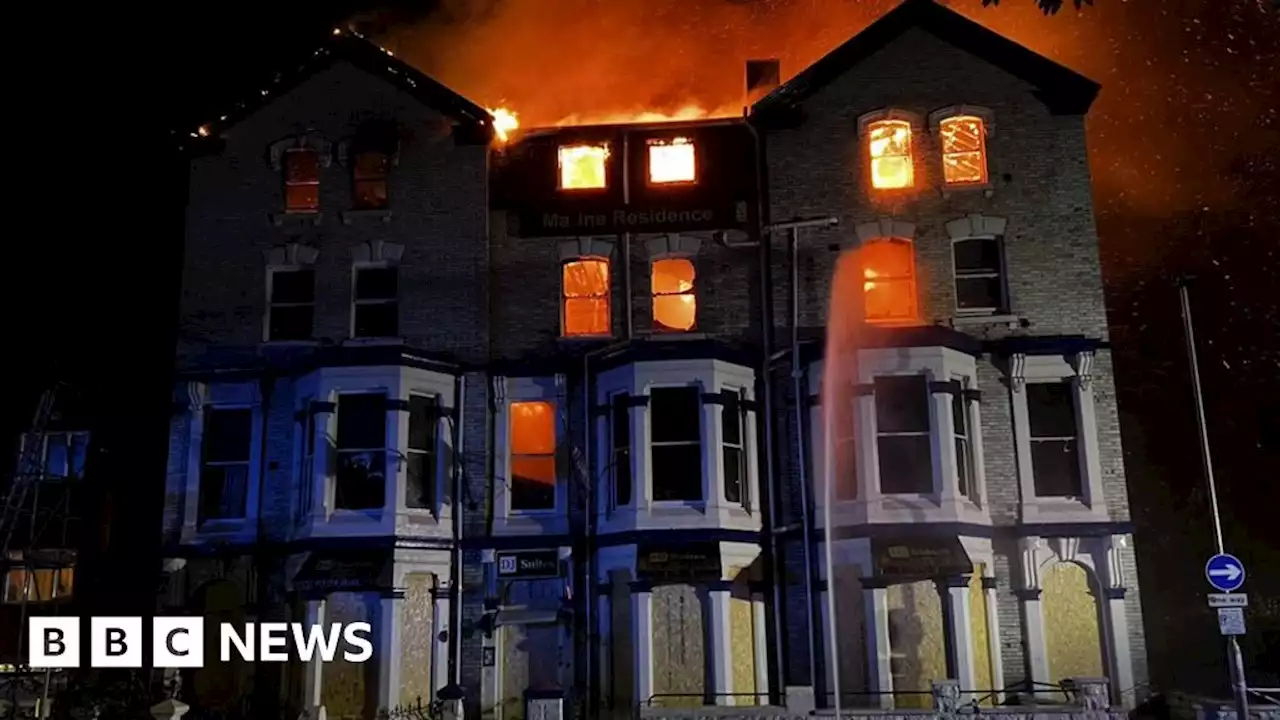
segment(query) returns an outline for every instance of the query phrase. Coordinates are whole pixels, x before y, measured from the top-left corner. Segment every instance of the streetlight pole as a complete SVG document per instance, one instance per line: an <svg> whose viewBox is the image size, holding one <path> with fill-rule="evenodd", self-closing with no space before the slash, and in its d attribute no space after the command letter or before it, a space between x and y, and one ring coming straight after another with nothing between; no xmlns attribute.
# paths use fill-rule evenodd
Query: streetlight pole
<svg viewBox="0 0 1280 720"><path fill-rule="evenodd" d="M1203 467L1208 488L1217 553L1222 555L1226 552L1208 435L1188 288L1189 278L1183 278L1179 283L1179 293L1196 413ZM1227 635L1227 659L1236 708L1237 720L1248 720L1248 691L1241 650L1235 635Z"/></svg>

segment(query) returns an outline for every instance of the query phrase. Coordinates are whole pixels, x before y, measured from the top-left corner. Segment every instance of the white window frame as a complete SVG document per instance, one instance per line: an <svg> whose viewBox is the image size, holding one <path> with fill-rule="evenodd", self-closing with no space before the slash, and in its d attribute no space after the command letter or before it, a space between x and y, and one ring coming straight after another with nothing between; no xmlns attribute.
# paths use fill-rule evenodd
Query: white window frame
<svg viewBox="0 0 1280 720"><path fill-rule="evenodd" d="M832 521L839 526L870 523L959 522L990 525L992 520L984 508L987 490L985 472L981 462L983 442L978 403L968 403L977 503L958 493L951 393L939 391L932 392L929 406L933 489L927 494L885 494L880 491L878 438L874 394L858 395L855 387L849 387L848 392L854 403L854 420L857 439L857 499L836 499L831 510ZM945 382L964 377L970 389L978 389L977 362L971 355L945 347L912 347L908 348L879 348L859 351L857 361L859 375L858 384L871 385L877 376L902 375L924 375L927 383ZM810 448L815 488L825 485L825 467L822 407L816 402L810 409ZM820 396L825 362L839 362L836 357L811 363L807 374L810 395ZM820 507L826 502L824 491L816 499Z"/></svg>
<svg viewBox="0 0 1280 720"><path fill-rule="evenodd" d="M749 480L750 475L748 450L749 440L747 436L748 420L750 414L747 410L747 388L724 386L719 392L732 394L737 397L739 417L737 419L740 424L738 444L731 444L725 439L723 430L728 406L722 403L720 415L722 440L720 448L722 467L724 502L732 504L736 502L727 498L728 478L727 469L722 466L725 450L731 448L736 450L741 454L740 467L741 474L739 491L740 497L736 504L740 504L745 510L750 511L754 497Z"/></svg>
<svg viewBox="0 0 1280 720"><path fill-rule="evenodd" d="M1104 493L1096 410L1092 387L1093 352L1080 352L1070 361L1062 355L1015 355L1010 361L1010 391L1023 522L1087 522L1108 520L1109 516ZM1033 383L1054 383L1069 382L1074 392L1078 443L1083 496L1079 498L1042 497L1036 496L1032 461L1029 415L1025 385Z"/></svg>
<svg viewBox="0 0 1280 720"><path fill-rule="evenodd" d="M983 235L971 235L964 237L952 237L951 242L952 291L955 298L955 315L959 317L993 317L1007 314L1009 305L1007 264L1005 258L1005 238L1001 235L987 234ZM999 267L994 274L999 284L1000 301L996 307L976 308L960 308L958 281L962 279L991 277L993 273L981 273L961 275L956 263L956 247L961 243L981 240L989 240L997 243Z"/></svg>
<svg viewBox="0 0 1280 720"><path fill-rule="evenodd" d="M495 534L551 534L568 532L568 488L571 469L563 466L563 457L559 450L567 437L568 413L572 411L561 380L554 377L495 378L499 399L495 422L495 446L499 453L494 484ZM555 503L551 509L526 510L512 508L509 484L512 473L512 461L510 429L512 404L522 402L547 402L553 405L556 417L555 427L556 471Z"/></svg>
<svg viewBox="0 0 1280 720"><path fill-rule="evenodd" d="M312 300L308 303L278 303L273 301L274 284L276 274L306 271L314 271L313 267L305 265L268 265L266 271L266 286L265 309L263 320L263 342L275 344L300 343L308 343L314 341L316 319L316 306L315 279L313 274ZM272 339L271 334L271 320L273 310L277 308L292 307L308 307L312 307L311 337L299 339Z"/></svg>
<svg viewBox="0 0 1280 720"><path fill-rule="evenodd" d="M699 497L695 499L659 500L653 498L653 475L651 471L647 478L650 500L652 506L687 507L701 508L711 503L713 498L722 497L714 494L715 484L708 472L708 454L719 451L721 443L719 438L709 446L708 441L713 429L717 431L715 435L721 435L719 423L710 422L706 416L707 404L702 401L702 396L708 392L699 382L674 382L669 380L665 382L657 382L647 385L645 394L649 399L645 414L646 432L649 438L644 450L647 457L647 464L652 464L653 450L657 447L685 447L691 445L693 441L685 441L657 443L652 440L654 416L652 405L653 392L664 390L692 390L697 398L700 415L698 419L699 433L698 445L702 462L699 474Z"/></svg>
<svg viewBox="0 0 1280 720"><path fill-rule="evenodd" d="M403 454L407 457L416 454L429 454L435 457L431 469L431 483L433 487L430 505L424 508L412 508L408 506L408 485L407 462L405 464L404 509L409 512L427 511L436 514L441 504L442 480L446 466L444 455L441 449L444 445L444 435L449 428L449 420L439 392L425 392L416 388L409 391L406 399L410 404L406 420ZM409 430L412 419L412 401L414 397L428 398L434 401L437 414L437 425L434 437L434 447L427 449L410 448L408 443L411 436Z"/></svg>
<svg viewBox="0 0 1280 720"><path fill-rule="evenodd" d="M614 286L614 243L611 239L592 237L581 237L562 241L558 245L558 253L559 261L556 267L557 277L557 300L559 323L559 340L571 342L575 340L594 340L613 336L613 325L615 317ZM609 331L603 334L565 335L565 319L566 299L564 284L564 266L568 263L582 260L602 260L607 264L609 275L609 286L606 291L605 297L609 305ZM624 298L623 304L629 311L630 299Z"/></svg>
<svg viewBox="0 0 1280 720"><path fill-rule="evenodd" d="M183 541L196 541L202 538L216 537L236 541L251 541L256 539L259 499L262 488L262 435L264 419L258 380L244 382L208 384L195 383L190 396L193 401L188 418L186 484L182 537ZM251 410L251 430L245 513L243 518L213 519L199 524L199 503L205 418L208 411L246 409Z"/></svg>
<svg viewBox="0 0 1280 720"><path fill-rule="evenodd" d="M400 305L400 270L398 264L387 261L358 261L352 264L351 279L351 297L349 329L348 335L352 340L365 341L383 341L400 337L403 333L401 331L402 319L399 315ZM360 336L356 334L357 322L357 313L359 306L394 305L397 309L397 335L389 336ZM361 300L357 298L357 285L360 272L366 270L381 270L387 269L396 271L397 287L396 297L391 299Z"/></svg>
<svg viewBox="0 0 1280 720"><path fill-rule="evenodd" d="M317 451L310 478L296 475L293 483L311 483L313 500L310 521L300 524L297 533L298 537L341 537L391 533L433 537L451 537L452 498L446 498L445 491L452 474L446 471L454 450L449 415L455 411L456 378L446 373L409 366L325 367L299 379L295 386L295 396L321 403L333 403L333 411L318 413L314 427ZM384 392L389 399L387 429L386 499L381 510L338 510L334 508L334 492L336 480L336 453L330 451L330 443L336 441L338 416L336 404L340 395ZM441 410L437 439L436 507L423 509L407 507L407 465L402 459L407 450L409 413L394 406L395 402L406 403L413 394L437 396ZM295 422L295 446L302 441L307 425Z"/></svg>
<svg viewBox="0 0 1280 720"><path fill-rule="evenodd" d="M746 478L743 497L752 500L748 506L724 500L722 405L704 401L701 407L702 501L653 501L650 455L650 408L647 403L633 406L631 411L632 504L610 509L609 494L601 493L596 509L601 521L600 531L605 533L655 529L696 529L707 528L760 529L761 519L755 499L760 497L758 432L758 411L746 411L744 427ZM695 359L691 360L645 361L624 365L601 372L596 381L596 403L604 406L618 393L647 398L652 387L697 386L701 395L745 389L745 403L755 404L755 370L721 360ZM607 418L599 415L594 432L593 452L597 469L610 461L611 445Z"/></svg>
<svg viewBox="0 0 1280 720"><path fill-rule="evenodd" d="M951 105L930 112L926 118L930 132L937 146L937 170L942 191L945 197L955 192L974 191L984 192L989 198L994 186L992 180L991 145L990 140L995 137L996 125L993 111L985 107L973 105ZM948 183L945 179L943 140L941 136L941 126L944 121L961 116L972 116L982 120L984 133L983 150L983 160L985 167L986 182L976 183Z"/></svg>
<svg viewBox="0 0 1280 720"><path fill-rule="evenodd" d="M635 449L632 444L634 440L634 426L633 409L629 406L623 409L627 417L627 427L626 466L629 473L630 490L628 500L624 503L619 501L617 477L618 457L622 452L614 441L615 404L629 400L629 395L624 391L615 391L606 397L605 410L608 414L605 420L607 445L607 463L609 488L608 493L609 502L608 509L614 511L623 508L635 506L637 499L637 485L633 470L634 466L633 457Z"/></svg>

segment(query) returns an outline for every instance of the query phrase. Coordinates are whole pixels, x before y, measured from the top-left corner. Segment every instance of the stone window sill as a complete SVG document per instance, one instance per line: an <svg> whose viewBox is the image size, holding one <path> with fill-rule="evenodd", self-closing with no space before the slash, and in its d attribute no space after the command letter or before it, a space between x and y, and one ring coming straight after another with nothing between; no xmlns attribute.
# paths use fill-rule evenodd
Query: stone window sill
<svg viewBox="0 0 1280 720"><path fill-rule="evenodd" d="M956 315L951 320L951 325L955 327L976 326L1006 326L1012 329L1020 326L1023 318L1010 314L997 314L983 315L975 314L973 315Z"/></svg>
<svg viewBox="0 0 1280 720"><path fill-rule="evenodd" d="M372 222L379 221L383 223L390 223L392 219L392 214L391 209L383 209L351 210L340 213L341 222L346 225L350 225L356 222Z"/></svg>
<svg viewBox="0 0 1280 720"><path fill-rule="evenodd" d="M322 223L323 217L323 213L319 212L311 213L292 213L283 212L279 213L274 213L270 215L271 222L275 227L318 226Z"/></svg>
<svg viewBox="0 0 1280 720"><path fill-rule="evenodd" d="M989 182L985 183L943 185L940 189L940 194L945 199L957 194L981 193L984 198L989 199L993 197L995 193L995 186Z"/></svg>

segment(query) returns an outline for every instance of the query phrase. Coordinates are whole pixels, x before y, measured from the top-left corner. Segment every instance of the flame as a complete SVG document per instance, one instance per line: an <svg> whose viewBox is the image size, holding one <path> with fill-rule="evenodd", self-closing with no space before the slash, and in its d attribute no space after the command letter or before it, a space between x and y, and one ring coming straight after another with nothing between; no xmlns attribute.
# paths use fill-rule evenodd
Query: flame
<svg viewBox="0 0 1280 720"><path fill-rule="evenodd" d="M556 127L602 125L643 124L658 124L672 122L685 122L708 119L738 117L742 115L742 108L738 106L725 106L714 108L708 108L695 104L688 104L669 111L642 109L637 108L630 111L605 113L575 114L563 117L551 124Z"/></svg>
<svg viewBox="0 0 1280 720"><path fill-rule="evenodd" d="M868 291L873 289L877 286L873 279L880 276L874 269L866 268L864 271L864 277L867 279L864 283L864 291Z"/></svg>
<svg viewBox="0 0 1280 720"><path fill-rule="evenodd" d="M499 141L504 143L509 140L510 133L519 127L518 117L516 113L506 108L497 108L488 110L493 119L493 124L496 136Z"/></svg>
<svg viewBox="0 0 1280 720"><path fill-rule="evenodd" d="M670 140L660 141L651 141L649 147L649 170L650 182L657 184L674 183L687 183L696 181L696 158L694 145L690 139L683 137L678 137Z"/></svg>
<svg viewBox="0 0 1280 720"><path fill-rule="evenodd" d="M560 188L565 189L600 189L606 187L606 161L609 156L609 149L607 145L576 145L560 147L558 153L560 176Z"/></svg>

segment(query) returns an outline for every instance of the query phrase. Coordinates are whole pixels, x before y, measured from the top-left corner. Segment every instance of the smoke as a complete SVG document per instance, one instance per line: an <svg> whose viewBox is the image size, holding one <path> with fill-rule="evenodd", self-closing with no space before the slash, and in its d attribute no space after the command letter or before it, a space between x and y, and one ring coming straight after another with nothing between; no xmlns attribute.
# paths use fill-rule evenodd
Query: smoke
<svg viewBox="0 0 1280 720"><path fill-rule="evenodd" d="M746 59L781 59L784 81L892 9L899 0L443 0L426 16L412 18L383 15L356 19L359 24L402 58L484 106L513 108L524 127L617 120L646 113L735 115L742 111ZM1239 148L1266 153L1274 144L1278 102L1276 61L1280 24L1257 9L1254 0L1189 0L1176 6L1151 0L1098 0L1095 5L1046 16L1034 0L1008 0L989 8L980 0L941 0L944 4L1033 49L1100 82L1104 89L1089 118L1091 163L1099 206L1146 213L1239 205L1238 178L1228 167Z"/></svg>

